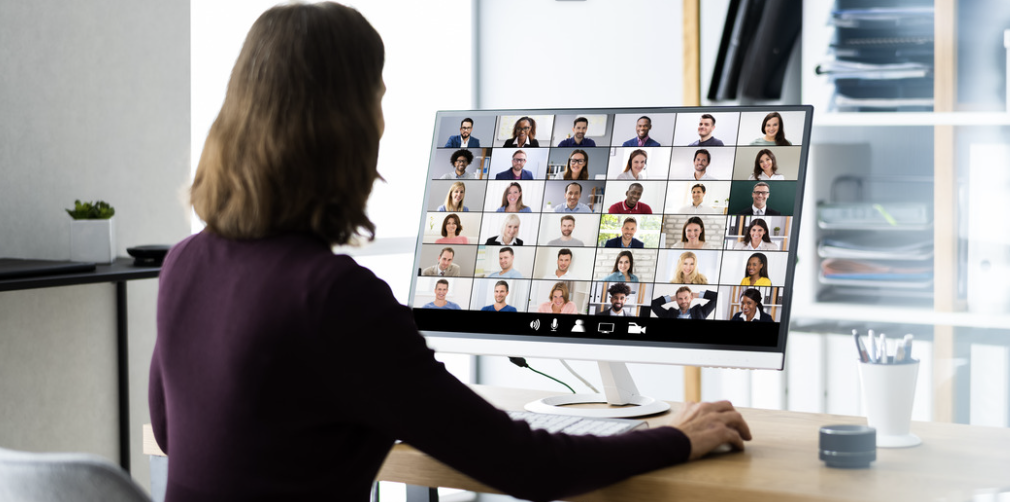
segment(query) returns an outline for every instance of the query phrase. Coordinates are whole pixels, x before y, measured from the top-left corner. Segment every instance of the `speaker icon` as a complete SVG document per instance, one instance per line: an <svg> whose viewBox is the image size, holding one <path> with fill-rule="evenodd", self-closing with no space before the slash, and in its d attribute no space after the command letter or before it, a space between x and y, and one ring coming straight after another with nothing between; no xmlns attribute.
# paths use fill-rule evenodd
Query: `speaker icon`
<svg viewBox="0 0 1010 502"><path fill-rule="evenodd" d="M541 324L539 319L536 319L530 323L530 327L534 330L539 330L540 328L540 324Z"/></svg>

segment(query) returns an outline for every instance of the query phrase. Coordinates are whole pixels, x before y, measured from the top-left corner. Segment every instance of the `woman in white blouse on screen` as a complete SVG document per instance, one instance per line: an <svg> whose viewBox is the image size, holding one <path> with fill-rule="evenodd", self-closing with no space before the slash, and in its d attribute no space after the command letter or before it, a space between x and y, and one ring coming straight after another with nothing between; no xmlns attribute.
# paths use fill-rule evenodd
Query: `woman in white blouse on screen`
<svg viewBox="0 0 1010 502"><path fill-rule="evenodd" d="M774 153L768 149L761 149L758 153L755 159L754 169L752 174L748 178L748 180L784 180L784 176L777 173L778 168L776 159Z"/></svg>
<svg viewBox="0 0 1010 502"><path fill-rule="evenodd" d="M647 151L640 149L636 149L630 155L626 166L623 172L618 175L616 179L621 180L640 180L647 179Z"/></svg>
<svg viewBox="0 0 1010 502"><path fill-rule="evenodd" d="M735 245L734 249L739 250L780 250L778 245L771 241L769 234L768 227L764 219L753 219L747 230L743 240L739 242Z"/></svg>

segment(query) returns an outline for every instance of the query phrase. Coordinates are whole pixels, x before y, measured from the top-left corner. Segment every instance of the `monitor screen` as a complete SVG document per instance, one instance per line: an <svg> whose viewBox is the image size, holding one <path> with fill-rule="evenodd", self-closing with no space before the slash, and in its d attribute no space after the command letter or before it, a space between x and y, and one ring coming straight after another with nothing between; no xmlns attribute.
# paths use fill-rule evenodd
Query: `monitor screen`
<svg viewBox="0 0 1010 502"><path fill-rule="evenodd" d="M810 106L771 107L674 107L666 108L443 111L436 116L409 301L418 327L437 351L734 367L782 369L812 114Z"/></svg>

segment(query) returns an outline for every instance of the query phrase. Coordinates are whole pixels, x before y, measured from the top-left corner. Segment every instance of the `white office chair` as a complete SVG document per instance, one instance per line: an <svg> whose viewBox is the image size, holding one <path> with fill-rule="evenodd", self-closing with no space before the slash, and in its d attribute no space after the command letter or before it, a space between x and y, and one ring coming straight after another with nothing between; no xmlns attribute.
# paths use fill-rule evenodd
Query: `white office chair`
<svg viewBox="0 0 1010 502"><path fill-rule="evenodd" d="M0 448L0 500L7 502L150 502L150 498L120 467L98 456L86 454L62 453L34 453L17 451Z"/></svg>

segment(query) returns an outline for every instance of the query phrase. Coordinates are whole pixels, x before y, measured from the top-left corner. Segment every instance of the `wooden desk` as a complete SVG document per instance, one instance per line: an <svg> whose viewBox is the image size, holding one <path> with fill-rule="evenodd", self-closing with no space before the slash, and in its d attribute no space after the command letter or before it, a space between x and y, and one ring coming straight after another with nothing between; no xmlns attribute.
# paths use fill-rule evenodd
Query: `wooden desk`
<svg viewBox="0 0 1010 502"><path fill-rule="evenodd" d="M818 430L821 425L852 423L864 424L866 419L859 417L750 409L741 409L755 436L744 452L724 454L640 475L571 500L582 502L674 500L678 502L700 500L717 502L762 501L928 501L932 500L967 501L980 489L1010 489L1010 429L913 421L912 432L924 439L921 446L905 449L877 449L877 460L871 468L850 470L827 468L818 458ZM411 485L451 487L481 492L498 492L450 468L408 445L398 444L392 449L376 479L404 483ZM475 391L504 409L519 409L528 401L554 393L474 386ZM160 454L149 427L145 426L144 453ZM650 419L649 423L664 423L668 415Z"/></svg>
<svg viewBox="0 0 1010 502"><path fill-rule="evenodd" d="M94 271L88 272L67 273L0 280L0 291L12 291L98 283L114 283L116 287L117 339L117 366L120 462L121 467L129 473L130 469L129 385L128 350L127 295L126 282L132 280L158 278L161 266L134 266L134 258L118 257L112 264L98 265Z"/></svg>

